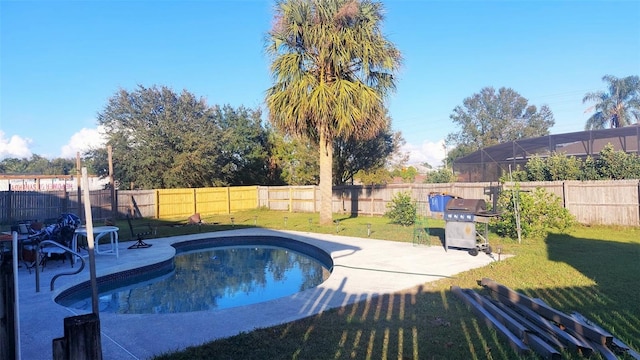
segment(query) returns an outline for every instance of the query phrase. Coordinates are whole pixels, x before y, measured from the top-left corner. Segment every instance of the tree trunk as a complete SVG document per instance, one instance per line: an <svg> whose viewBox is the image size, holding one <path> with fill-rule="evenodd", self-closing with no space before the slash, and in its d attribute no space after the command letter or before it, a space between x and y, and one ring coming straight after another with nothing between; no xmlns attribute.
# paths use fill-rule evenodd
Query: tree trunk
<svg viewBox="0 0 640 360"><path fill-rule="evenodd" d="M320 224L325 225L330 225L332 221L332 165L333 147L331 142L326 138L326 134L321 130L319 143L320 155L319 163L320 167L320 181L319 185L320 191Z"/></svg>

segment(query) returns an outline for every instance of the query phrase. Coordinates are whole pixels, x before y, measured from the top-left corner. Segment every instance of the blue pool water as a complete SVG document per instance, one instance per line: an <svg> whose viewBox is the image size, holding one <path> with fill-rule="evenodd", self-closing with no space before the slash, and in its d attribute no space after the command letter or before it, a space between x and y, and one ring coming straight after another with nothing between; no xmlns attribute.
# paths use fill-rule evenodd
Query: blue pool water
<svg viewBox="0 0 640 360"><path fill-rule="evenodd" d="M134 283L126 279L99 286L99 312L127 314L158 313L171 313L216 310L262 302L290 295L317 286L327 279L330 273L325 265L313 257L285 248L261 245L246 245L242 246L229 246L190 250L177 254L174 260L174 266L158 271L151 272L146 276L137 276ZM65 296L57 301L61 305L82 310L91 311L91 301L90 292L86 289Z"/></svg>

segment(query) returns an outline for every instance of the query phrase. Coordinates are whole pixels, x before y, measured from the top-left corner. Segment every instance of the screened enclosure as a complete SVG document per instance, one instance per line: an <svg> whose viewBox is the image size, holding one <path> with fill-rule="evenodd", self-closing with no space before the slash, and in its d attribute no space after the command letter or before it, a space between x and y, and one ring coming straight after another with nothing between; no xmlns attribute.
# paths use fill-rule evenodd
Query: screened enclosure
<svg viewBox="0 0 640 360"><path fill-rule="evenodd" d="M567 156L574 156L583 160L589 155L594 158L598 157L599 153L609 142L616 151L620 150L630 153L638 154L640 139L640 126L633 125L627 127L585 131L552 135L534 138L522 139L496 145L482 149L454 161L453 168L460 182L481 182L496 181L502 176L519 168L523 169L528 160L534 156L545 158L554 152L563 154Z"/></svg>

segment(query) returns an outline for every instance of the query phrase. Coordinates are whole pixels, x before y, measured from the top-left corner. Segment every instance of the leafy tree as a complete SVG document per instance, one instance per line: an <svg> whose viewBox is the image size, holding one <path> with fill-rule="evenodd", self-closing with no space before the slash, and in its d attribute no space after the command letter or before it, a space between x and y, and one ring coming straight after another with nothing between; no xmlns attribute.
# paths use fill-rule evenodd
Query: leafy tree
<svg viewBox="0 0 640 360"><path fill-rule="evenodd" d="M28 173L28 159L24 158L23 159L15 158L7 158L2 160L3 172L10 174L24 174Z"/></svg>
<svg viewBox="0 0 640 360"><path fill-rule="evenodd" d="M536 155L527 161L525 165L526 172L527 174L524 180L527 181L545 181L549 177L547 165L545 160L539 156Z"/></svg>
<svg viewBox="0 0 640 360"><path fill-rule="evenodd" d="M317 185L318 181L319 167L317 153L318 155L317 145L313 144L307 139L301 137L297 138L284 135L277 131L270 132L270 143L272 147L272 162L275 169L282 184L297 185Z"/></svg>
<svg viewBox="0 0 640 360"><path fill-rule="evenodd" d="M455 160L459 158L469 154L475 151L475 146L467 144L457 144L452 147L447 153L445 158L443 161L447 166L451 167L451 164L455 163ZM449 134L446 141L451 141L451 134Z"/></svg>
<svg viewBox="0 0 640 360"><path fill-rule="evenodd" d="M290 135L305 135L319 144L320 184L321 203L320 210L320 223L329 225L332 221L331 197L334 141L338 139L370 139L387 126L384 101L389 91L395 88L393 73L399 66L401 57L399 51L381 34L382 4L367 0L278 0L276 4L276 17L267 41L267 51L272 59L271 69L275 84L267 90L266 101L269 111L270 120L275 127Z"/></svg>
<svg viewBox="0 0 640 360"><path fill-rule="evenodd" d="M139 189L220 186L252 183L261 177L254 172L264 173L264 168L256 169L256 153L263 153L266 162L266 152L258 139L267 138L256 134L260 113L242 108L235 110L228 107L209 107L204 100L184 90L180 95L165 87L139 87L131 92L122 89L110 98L103 111L98 114L98 123L105 127L108 138L107 144L112 146L115 177L125 188L130 184ZM99 156L94 159L97 171L104 172L105 151L101 150L87 154Z"/></svg>
<svg viewBox="0 0 640 360"><path fill-rule="evenodd" d="M217 106L214 111L214 118L222 131L219 162L220 182L227 184L242 185L267 184L271 182L268 167L269 149L268 134L262 126L260 110L250 110L243 107L234 109L227 105L221 108Z"/></svg>
<svg viewBox="0 0 640 360"><path fill-rule="evenodd" d="M608 83L608 92L603 91L587 93L583 99L583 103L588 102L596 103L588 109L595 111L587 121L585 126L585 130L598 129L603 129L608 126L612 128L622 127L636 123L640 120L640 76L631 76L620 78L610 75L606 75L601 79Z"/></svg>
<svg viewBox="0 0 640 360"><path fill-rule="evenodd" d="M335 159L333 172L334 176L334 184L341 185L349 183L353 183L354 176L358 171L363 170L376 169L383 166L400 152L400 147L404 142L401 132L392 132L390 119L388 119L387 127L378 133L375 137L365 140L359 140L353 137L336 139L334 143L334 155Z"/></svg>
<svg viewBox="0 0 640 360"><path fill-rule="evenodd" d="M528 174L526 170L524 170L519 166L521 165L516 165L516 169L512 171L508 172L503 172L503 174L500 178L499 181L500 183L504 183L508 181L511 182L517 182L530 181L528 178Z"/></svg>
<svg viewBox="0 0 640 360"><path fill-rule="evenodd" d="M55 158L49 161L49 166L48 168L50 172L48 174L76 175L76 165L74 160L70 159L59 158Z"/></svg>
<svg viewBox="0 0 640 360"><path fill-rule="evenodd" d="M450 183L456 181L456 176L450 168L440 168L434 171L428 172L424 182L427 183Z"/></svg>
<svg viewBox="0 0 640 360"><path fill-rule="evenodd" d="M545 104L538 109L535 105L529 105L527 100L515 91L509 88L500 88L497 93L492 87L485 87L480 92L464 100L462 105L455 108L450 116L451 120L461 128L459 132L452 133L447 136L446 143L456 145L449 153L449 159L453 160L483 148L505 142L526 138L548 135L550 127L554 125L554 118L550 109Z"/></svg>
<svg viewBox="0 0 640 360"><path fill-rule="evenodd" d="M366 185L385 185L391 181L392 179L390 172L383 167L378 168L365 170L361 170L356 173L355 178L361 182Z"/></svg>
<svg viewBox="0 0 640 360"><path fill-rule="evenodd" d="M547 167L547 171L548 176L545 180L549 181L566 180L578 180L581 175L581 167L582 161L574 156L567 156L562 153L554 152L546 159Z"/></svg>
<svg viewBox="0 0 640 360"><path fill-rule="evenodd" d="M391 174L393 176L402 178L404 183L412 183L415 181L415 177L418 173L417 169L416 168L412 166L407 166L409 167L403 167L399 169L394 169Z"/></svg>
<svg viewBox="0 0 640 360"><path fill-rule="evenodd" d="M589 154L582 164L581 169L581 173L580 180L600 180L601 177L598 171L597 164L596 160Z"/></svg>
<svg viewBox="0 0 640 360"><path fill-rule="evenodd" d="M611 180L640 178L640 158L634 154L628 154L623 151L615 151L611 144L608 144L600 151L598 159L594 162L596 163L596 168L601 179L613 179Z"/></svg>
<svg viewBox="0 0 640 360"><path fill-rule="evenodd" d="M356 140L352 138L347 140L337 139L334 144L334 184L338 185L353 183L356 174L363 172L376 172L378 168L388 163L399 151L400 146L404 141L400 132L393 133L389 127L371 140ZM304 185L318 184L318 145L303 137L294 137L283 135L275 130L271 139L274 155L273 160L282 181L287 184Z"/></svg>
<svg viewBox="0 0 640 360"><path fill-rule="evenodd" d="M95 174L100 177L104 178L109 175L109 169L107 147L101 148L93 148L88 150L83 153L82 158L83 165L86 167L88 172ZM118 174L118 167L114 167L114 172ZM114 177L119 179L119 176L115 175Z"/></svg>
<svg viewBox="0 0 640 360"><path fill-rule="evenodd" d="M402 151L402 147L407 143L400 132L396 132L392 135L394 136L393 145L394 149L386 158L384 166L388 169L400 169L406 167L409 159L409 152Z"/></svg>
<svg viewBox="0 0 640 360"><path fill-rule="evenodd" d="M49 160L41 156L34 154L27 162L26 172L34 174L43 174L47 175L51 174L49 168L50 164Z"/></svg>
<svg viewBox="0 0 640 360"><path fill-rule="evenodd" d="M57 158L50 160L34 153L30 158L24 158L20 159L16 158L7 158L0 161L0 173L19 174L57 175L75 174L75 161L70 159Z"/></svg>

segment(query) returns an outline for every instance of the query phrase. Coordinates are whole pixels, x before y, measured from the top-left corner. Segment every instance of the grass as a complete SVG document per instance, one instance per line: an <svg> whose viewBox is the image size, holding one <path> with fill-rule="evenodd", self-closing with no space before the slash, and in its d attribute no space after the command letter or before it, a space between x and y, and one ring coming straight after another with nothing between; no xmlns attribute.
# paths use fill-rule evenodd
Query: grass
<svg viewBox="0 0 640 360"><path fill-rule="evenodd" d="M333 310L279 326L257 330L173 353L158 355L155 360L198 359L513 359L518 357L499 336L474 315L449 290L452 285L481 290L476 280L487 277L532 297L540 298L559 310L567 312L577 311L591 319L637 350L640 343L640 228L579 226L567 234L551 234L544 239L516 241L490 236L489 241L493 248L515 256L482 268L459 274L453 279L445 279ZM159 236L258 226L270 228L326 233L409 242L413 241L414 228L389 224L386 218L335 215L338 225L319 226L317 214L288 213L258 210L208 218L203 225L182 226L154 221ZM428 219L429 235L423 246L439 246L444 236L444 221ZM579 359L579 354L564 353L566 359ZM129 229L124 222L120 229ZM366 224L371 224L370 235Z"/></svg>

